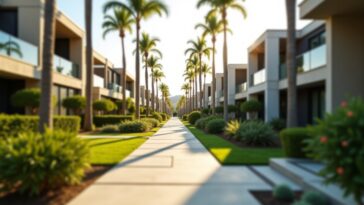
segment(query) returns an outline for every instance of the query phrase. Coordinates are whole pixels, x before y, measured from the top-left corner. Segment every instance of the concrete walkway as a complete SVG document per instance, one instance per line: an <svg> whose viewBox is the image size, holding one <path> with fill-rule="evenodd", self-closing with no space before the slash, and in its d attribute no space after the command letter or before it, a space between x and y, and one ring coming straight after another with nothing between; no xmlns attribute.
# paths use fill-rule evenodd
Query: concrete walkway
<svg viewBox="0 0 364 205"><path fill-rule="evenodd" d="M114 205L118 204L133 205L180 205L184 204L191 205L253 205L260 204L250 194L248 190L271 190L271 187L254 174L250 169L244 166L221 166L215 159L193 135L188 130L177 118L173 118L168 122L152 137L119 164L100 178L92 185L72 201L71 200L70 205Z"/></svg>

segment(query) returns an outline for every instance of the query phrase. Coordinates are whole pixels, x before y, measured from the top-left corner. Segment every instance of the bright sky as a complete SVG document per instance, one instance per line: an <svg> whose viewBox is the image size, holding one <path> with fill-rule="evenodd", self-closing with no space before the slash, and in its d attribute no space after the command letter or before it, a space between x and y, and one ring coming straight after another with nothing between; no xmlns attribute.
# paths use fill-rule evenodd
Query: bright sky
<svg viewBox="0 0 364 205"><path fill-rule="evenodd" d="M187 41L196 38L202 32L194 29L195 25L203 21L208 9L207 7L197 10L196 5L197 0L163 0L169 6L169 17L154 17L142 23L142 31L145 31L158 38L162 41L156 46L163 52L163 58L162 63L166 77L163 81L168 84L172 95L182 94L180 88L184 81L182 75L184 71L186 57L183 52L188 48ZM228 63L247 63L247 49L266 29L286 29L285 0L246 0L243 4L248 12L248 16L246 20L239 14L233 11L228 14L229 23L230 27L233 31L233 35L228 35ZM102 37L103 32L101 26L103 19L102 6L108 0L94 0L94 9L93 30L94 48L110 60L117 66L121 66L121 49L119 37L117 33L111 34L104 39ZM73 1L59 0L58 2L60 10L68 16L80 26L84 29L84 0ZM132 43L134 36L128 35L126 39L127 57L127 63L129 72L135 74L135 58L132 53L136 46ZM222 72L222 39L220 35L218 39L216 60L217 72ZM309 22L298 20L298 28L301 28ZM141 80L144 82L144 70L142 70ZM207 39L210 44L210 38ZM298 0L299 3L303 0Z"/></svg>

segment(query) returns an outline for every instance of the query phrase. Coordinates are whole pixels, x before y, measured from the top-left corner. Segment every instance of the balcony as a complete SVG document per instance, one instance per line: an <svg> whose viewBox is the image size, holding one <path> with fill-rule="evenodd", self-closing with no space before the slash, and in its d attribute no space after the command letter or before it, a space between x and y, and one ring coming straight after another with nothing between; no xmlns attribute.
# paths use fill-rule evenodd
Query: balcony
<svg viewBox="0 0 364 205"><path fill-rule="evenodd" d="M96 87L103 88L104 86L104 79L102 77L95 75L93 77L93 86Z"/></svg>
<svg viewBox="0 0 364 205"><path fill-rule="evenodd" d="M266 80L266 69L264 69L266 68L262 69L251 75L251 86L254 86L265 82Z"/></svg>
<svg viewBox="0 0 364 205"><path fill-rule="evenodd" d="M80 78L80 70L78 65L67 60L59 56L55 55L54 58L54 70L61 74L68 76L74 77L76 78Z"/></svg>
<svg viewBox="0 0 364 205"><path fill-rule="evenodd" d="M237 86L235 92L236 94L245 92L247 89L247 83L245 82Z"/></svg>
<svg viewBox="0 0 364 205"><path fill-rule="evenodd" d="M297 73L302 73L306 72L323 67L327 64L326 51L326 45L321 45L321 46L306 52L298 56L297 57ZM287 72L286 65L287 64L283 63L280 65L280 69L279 75L280 79L284 79L287 78Z"/></svg>
<svg viewBox="0 0 364 205"><path fill-rule="evenodd" d="M118 92L118 93L122 92L122 87L121 86L114 83L108 83L108 89L114 91L114 92Z"/></svg>
<svg viewBox="0 0 364 205"><path fill-rule="evenodd" d="M8 56L17 60L19 60L32 65L37 66L38 64L38 49L37 47L18 38L2 31L0 31L0 55Z"/></svg>

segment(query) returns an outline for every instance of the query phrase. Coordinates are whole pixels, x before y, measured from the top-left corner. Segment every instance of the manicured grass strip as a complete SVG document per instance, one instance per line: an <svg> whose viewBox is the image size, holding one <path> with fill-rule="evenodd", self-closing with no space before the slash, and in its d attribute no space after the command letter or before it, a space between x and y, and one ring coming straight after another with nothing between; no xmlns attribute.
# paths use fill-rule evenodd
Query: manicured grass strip
<svg viewBox="0 0 364 205"><path fill-rule="evenodd" d="M134 137L136 138L122 139L86 139L89 143L91 151L91 164L96 165L115 165L127 156L145 142L148 138L140 137Z"/></svg>
<svg viewBox="0 0 364 205"><path fill-rule="evenodd" d="M186 122L184 122L185 125L195 136L214 156L221 164L226 165L264 165L269 163L269 158L278 158L284 156L283 152L281 148L243 148L239 147L224 139L218 136L210 134L207 134Z"/></svg>

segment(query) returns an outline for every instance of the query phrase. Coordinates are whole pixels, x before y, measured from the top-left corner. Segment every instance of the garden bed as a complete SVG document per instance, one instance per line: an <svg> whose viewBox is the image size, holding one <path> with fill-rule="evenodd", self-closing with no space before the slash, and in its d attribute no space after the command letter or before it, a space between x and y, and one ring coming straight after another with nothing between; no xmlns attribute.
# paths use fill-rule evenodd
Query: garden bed
<svg viewBox="0 0 364 205"><path fill-rule="evenodd" d="M280 141L279 140L277 136L277 139L275 140L275 144L270 146L265 147L259 146L257 146L247 145L240 141L236 140L233 138L224 134L220 134L216 135L224 139L225 140L226 140L239 147L244 148L282 148L281 145Z"/></svg>
<svg viewBox="0 0 364 205"><path fill-rule="evenodd" d="M92 166L92 168L86 171L85 176L83 180L79 185L63 187L58 189L53 190L49 190L36 197L29 197L21 195L18 192L12 193L3 194L0 199L0 204L23 205L61 205L65 204L71 200L92 184L101 176L113 166Z"/></svg>
<svg viewBox="0 0 364 205"><path fill-rule="evenodd" d="M273 193L270 191L250 191L253 196L263 205L289 205L293 204L294 201L285 201L279 200L273 197ZM295 192L295 200L299 200L302 194L302 192Z"/></svg>

